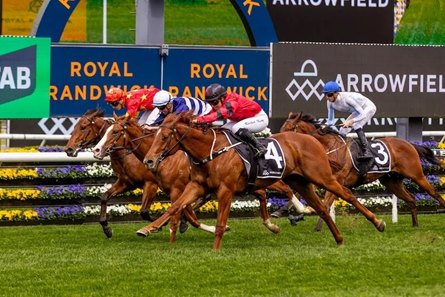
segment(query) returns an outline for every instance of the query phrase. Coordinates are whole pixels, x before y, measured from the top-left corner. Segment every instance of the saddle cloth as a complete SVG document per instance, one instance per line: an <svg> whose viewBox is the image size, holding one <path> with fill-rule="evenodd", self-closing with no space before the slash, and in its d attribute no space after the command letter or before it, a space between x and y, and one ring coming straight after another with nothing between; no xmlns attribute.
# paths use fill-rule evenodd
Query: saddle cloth
<svg viewBox="0 0 445 297"><path fill-rule="evenodd" d="M267 153L255 162L252 150L250 149L249 145L242 142L235 137L231 131L223 131L226 137L231 145L240 142L242 143L234 147L242 159L248 174L250 174L253 165L254 167L256 162L258 167L257 174L257 178L268 178L281 179L286 164L284 154L280 145L274 138L258 138L259 142L267 148Z"/></svg>
<svg viewBox="0 0 445 297"><path fill-rule="evenodd" d="M368 166L367 173L385 173L390 172L391 168L391 156L389 151L385 143L379 140L373 140L367 142L374 157L368 161L364 161ZM352 142L350 149L350 156L352 160L354 168L359 172L361 172L360 167L363 162L358 162L358 157L361 152L361 148L360 148L357 140Z"/></svg>

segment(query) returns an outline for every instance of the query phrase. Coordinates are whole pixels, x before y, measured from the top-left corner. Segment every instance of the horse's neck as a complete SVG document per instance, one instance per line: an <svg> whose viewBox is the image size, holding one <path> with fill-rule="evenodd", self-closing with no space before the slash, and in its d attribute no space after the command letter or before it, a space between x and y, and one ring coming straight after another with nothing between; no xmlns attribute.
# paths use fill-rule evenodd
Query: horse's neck
<svg viewBox="0 0 445 297"><path fill-rule="evenodd" d="M347 147L347 143L344 139L337 135L331 134L320 135L319 133L314 133L313 135L326 149L330 151L335 150L346 149Z"/></svg>
<svg viewBox="0 0 445 297"><path fill-rule="evenodd" d="M131 141L127 141L132 148L135 155L141 160L143 160L146 154L149 150L153 143L154 138L154 134L152 135L144 135L143 131L139 130L141 129L134 128L131 133L127 135Z"/></svg>
<svg viewBox="0 0 445 297"><path fill-rule="evenodd" d="M190 134L181 140L182 145L187 153L191 155L194 159L198 160L202 160L210 156L211 154L220 149L226 147L230 145L227 139L223 133L212 129L206 132L200 131L202 130L193 129L186 133Z"/></svg>
<svg viewBox="0 0 445 297"><path fill-rule="evenodd" d="M95 122L98 130L98 135L102 138L104 137L108 129L111 125L110 123L103 118L97 118Z"/></svg>

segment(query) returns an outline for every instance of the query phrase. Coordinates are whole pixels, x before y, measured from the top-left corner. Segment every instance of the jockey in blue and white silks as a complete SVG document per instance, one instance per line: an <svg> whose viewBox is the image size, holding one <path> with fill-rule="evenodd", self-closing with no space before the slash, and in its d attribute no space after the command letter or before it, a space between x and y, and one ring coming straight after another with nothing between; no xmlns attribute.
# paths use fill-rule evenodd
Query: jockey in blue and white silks
<svg viewBox="0 0 445 297"><path fill-rule="evenodd" d="M204 115L210 112L212 108L209 104L202 100L196 98L190 97L179 97L173 98L169 92L165 91L159 91L155 96L153 101L153 105L159 109L160 111L156 116L147 121L147 124L156 126L161 124L167 115L172 112L176 114L183 112L193 111L193 115Z"/></svg>
<svg viewBox="0 0 445 297"><path fill-rule="evenodd" d="M361 145L362 153L361 159L368 159L373 157L369 150L363 128L366 124L374 115L376 111L376 106L370 99L359 93L353 92L341 92L340 86L336 82L330 81L325 84L323 91L327 99L328 118L326 124L331 125L334 123L335 111L344 112L350 114L346 120L342 125L339 132L343 135L348 134L351 130L356 132Z"/></svg>

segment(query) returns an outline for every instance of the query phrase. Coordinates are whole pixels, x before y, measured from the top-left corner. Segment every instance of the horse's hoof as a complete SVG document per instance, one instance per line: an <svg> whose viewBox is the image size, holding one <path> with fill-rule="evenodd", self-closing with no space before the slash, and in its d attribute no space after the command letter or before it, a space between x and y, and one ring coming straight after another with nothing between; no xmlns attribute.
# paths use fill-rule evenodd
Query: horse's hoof
<svg viewBox="0 0 445 297"><path fill-rule="evenodd" d="M386 225L385 221L382 220L377 229L378 229L379 232L384 232Z"/></svg>
<svg viewBox="0 0 445 297"><path fill-rule="evenodd" d="M149 235L150 231L141 229L136 232L136 233L138 236L147 237Z"/></svg>
<svg viewBox="0 0 445 297"><path fill-rule="evenodd" d="M231 230L230 226L226 225L225 233L226 232Z"/></svg>
<svg viewBox="0 0 445 297"><path fill-rule="evenodd" d="M183 222L181 222L180 225L179 230L181 234L186 232L188 230L189 226L187 223Z"/></svg>
<svg viewBox="0 0 445 297"><path fill-rule="evenodd" d="M107 238L111 238L113 234L113 232L112 228L107 226L108 227L104 227L103 230L103 231Z"/></svg>

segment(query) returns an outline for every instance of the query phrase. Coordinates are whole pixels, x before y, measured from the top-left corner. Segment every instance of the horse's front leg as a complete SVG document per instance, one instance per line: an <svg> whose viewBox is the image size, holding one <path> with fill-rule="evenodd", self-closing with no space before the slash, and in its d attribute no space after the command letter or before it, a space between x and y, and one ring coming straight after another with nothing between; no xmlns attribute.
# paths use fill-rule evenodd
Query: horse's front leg
<svg viewBox="0 0 445 297"><path fill-rule="evenodd" d="M216 251L220 250L221 246L222 238L226 229L227 222L229 217L231 204L233 197L233 191L231 190L223 184L222 184L218 190L217 194L218 204L217 225L216 223L215 237L214 241L213 250Z"/></svg>
<svg viewBox="0 0 445 297"><path fill-rule="evenodd" d="M149 213L150 207L155 196L158 188L157 184L151 181L147 181L144 183L143 190L142 201L141 205L140 214L142 218L143 219L149 221L153 221L150 216Z"/></svg>
<svg viewBox="0 0 445 297"><path fill-rule="evenodd" d="M204 190L202 186L195 182L189 182L185 188L183 194L171 205L167 211L152 223L138 230L137 234L142 236L146 236L152 232L158 230L162 226L175 214L182 210L184 206L190 204L194 201L200 196L204 194Z"/></svg>
<svg viewBox="0 0 445 297"><path fill-rule="evenodd" d="M330 192L326 191L325 197L324 199L324 203L329 213L331 208L331 207L335 207L334 204L335 198L336 196ZM319 216L315 229L315 231L321 231L323 222L323 221Z"/></svg>
<svg viewBox="0 0 445 297"><path fill-rule="evenodd" d="M262 190L257 190L253 193L259 201L260 203L260 213L261 217L263 220L263 225L265 225L267 229L274 233L279 233L280 229L278 225L274 224L271 222L269 212L267 206L267 195L265 190L261 189Z"/></svg>
<svg viewBox="0 0 445 297"><path fill-rule="evenodd" d="M107 205L109 200L113 197L128 190L128 187L126 183L120 179L118 179L112 186L112 187L103 194L101 198L101 202L100 215L99 221L103 229L104 234L108 237L106 238L111 238L113 233L113 231L111 227L110 227L108 223L107 212Z"/></svg>

